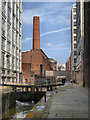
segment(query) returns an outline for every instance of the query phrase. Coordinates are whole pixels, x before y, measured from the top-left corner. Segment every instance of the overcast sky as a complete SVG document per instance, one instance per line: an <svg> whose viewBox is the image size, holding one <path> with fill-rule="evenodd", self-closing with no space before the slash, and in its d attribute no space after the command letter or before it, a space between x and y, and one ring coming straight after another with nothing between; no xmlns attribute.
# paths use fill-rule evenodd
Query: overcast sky
<svg viewBox="0 0 90 120"><path fill-rule="evenodd" d="M23 2L22 11L22 51L30 51L28 50L32 49L32 45L33 27L33 16L39 16L40 18L40 43L41 49L45 52L47 56L54 59L58 61L59 64L61 64L65 63L68 58L69 58L71 50L71 15L71 9L73 2Z"/></svg>

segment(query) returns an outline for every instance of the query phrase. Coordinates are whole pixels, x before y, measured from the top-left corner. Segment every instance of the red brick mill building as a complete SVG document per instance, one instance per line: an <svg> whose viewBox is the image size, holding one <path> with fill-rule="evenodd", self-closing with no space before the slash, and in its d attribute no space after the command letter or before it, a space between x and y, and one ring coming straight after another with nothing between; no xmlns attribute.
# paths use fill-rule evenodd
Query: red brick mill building
<svg viewBox="0 0 90 120"><path fill-rule="evenodd" d="M31 84L33 80L34 82L34 78L32 77L33 75L34 73L34 75L43 76L45 75L45 71L47 70L51 70L50 66L50 62L48 57L47 56L43 51L44 50L40 49L40 29L39 22L39 18L40 17L37 16L33 17L33 49L29 50L31 51L22 52L22 71L24 76L25 82L29 82L30 83L31 81Z"/></svg>

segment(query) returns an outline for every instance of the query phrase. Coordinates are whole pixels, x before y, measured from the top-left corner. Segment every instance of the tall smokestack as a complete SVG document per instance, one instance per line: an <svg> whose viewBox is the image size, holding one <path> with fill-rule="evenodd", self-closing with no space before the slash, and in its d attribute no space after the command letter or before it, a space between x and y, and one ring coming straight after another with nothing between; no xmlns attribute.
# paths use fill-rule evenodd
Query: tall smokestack
<svg viewBox="0 0 90 120"><path fill-rule="evenodd" d="M38 16L34 16L33 19L33 49L40 49L40 31L39 18Z"/></svg>

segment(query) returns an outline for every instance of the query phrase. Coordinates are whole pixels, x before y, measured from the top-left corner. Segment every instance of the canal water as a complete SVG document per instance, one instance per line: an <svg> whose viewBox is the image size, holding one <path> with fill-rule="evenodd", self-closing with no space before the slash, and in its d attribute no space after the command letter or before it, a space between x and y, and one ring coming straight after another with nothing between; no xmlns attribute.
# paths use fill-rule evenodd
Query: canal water
<svg viewBox="0 0 90 120"><path fill-rule="evenodd" d="M2 114L2 117L3 119L6 118L9 120L12 120L14 118L25 118L25 117L29 111L33 108L36 103L37 102L31 101L33 102L27 101L21 102L16 100L16 104L13 108L9 109Z"/></svg>

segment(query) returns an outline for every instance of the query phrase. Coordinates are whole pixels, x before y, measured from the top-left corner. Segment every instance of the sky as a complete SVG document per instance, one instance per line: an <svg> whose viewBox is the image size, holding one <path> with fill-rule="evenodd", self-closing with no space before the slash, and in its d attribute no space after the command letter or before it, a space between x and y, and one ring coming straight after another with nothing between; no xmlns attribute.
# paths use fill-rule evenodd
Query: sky
<svg viewBox="0 0 90 120"><path fill-rule="evenodd" d="M40 18L40 47L50 59L51 58L56 59L59 64L65 64L67 59L68 59L71 53L71 11L72 5L75 3L71 2L23 2L22 7L22 51L24 52L29 51L32 49L33 31L33 16L39 16Z"/></svg>

